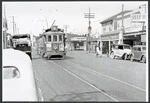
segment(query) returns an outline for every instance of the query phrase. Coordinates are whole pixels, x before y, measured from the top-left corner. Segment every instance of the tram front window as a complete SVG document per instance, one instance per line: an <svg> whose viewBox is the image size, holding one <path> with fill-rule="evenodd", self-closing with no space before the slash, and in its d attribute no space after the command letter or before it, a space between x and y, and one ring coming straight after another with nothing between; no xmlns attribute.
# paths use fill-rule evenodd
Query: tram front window
<svg viewBox="0 0 150 103"><path fill-rule="evenodd" d="M59 41L62 41L62 35L59 35Z"/></svg>
<svg viewBox="0 0 150 103"><path fill-rule="evenodd" d="M48 38L48 42L51 42L51 35L49 35Z"/></svg>
<svg viewBox="0 0 150 103"><path fill-rule="evenodd" d="M53 41L57 41L57 35L54 35L53 37Z"/></svg>

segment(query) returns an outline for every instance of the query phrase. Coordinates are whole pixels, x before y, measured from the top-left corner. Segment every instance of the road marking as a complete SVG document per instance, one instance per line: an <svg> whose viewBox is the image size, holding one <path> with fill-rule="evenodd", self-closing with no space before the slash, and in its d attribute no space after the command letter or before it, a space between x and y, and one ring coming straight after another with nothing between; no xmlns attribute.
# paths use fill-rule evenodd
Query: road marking
<svg viewBox="0 0 150 103"><path fill-rule="evenodd" d="M88 70L95 73L106 77L114 80L119 82L130 86L145 92L146 90L131 84L117 79L109 76L96 71L89 69L86 67L84 67L79 64L74 63L67 60L67 62L69 62L73 64L81 66L84 70ZM87 69L84 69L85 68Z"/></svg>
<svg viewBox="0 0 150 103"><path fill-rule="evenodd" d="M85 83L97 90L108 97L115 101L120 102L118 100L112 97L101 90L90 83L81 78L75 74L64 68L56 63L52 61L51 60L52 63L58 66L67 72L80 80Z"/></svg>

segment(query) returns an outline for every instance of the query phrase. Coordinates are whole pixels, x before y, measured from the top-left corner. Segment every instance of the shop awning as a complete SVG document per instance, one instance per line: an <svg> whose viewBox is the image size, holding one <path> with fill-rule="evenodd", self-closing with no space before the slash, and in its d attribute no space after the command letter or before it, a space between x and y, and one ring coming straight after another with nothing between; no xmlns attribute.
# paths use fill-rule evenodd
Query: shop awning
<svg viewBox="0 0 150 103"><path fill-rule="evenodd" d="M114 35L119 34L120 30L114 30L116 31L107 32L101 35L101 37Z"/></svg>
<svg viewBox="0 0 150 103"><path fill-rule="evenodd" d="M135 35L133 36L140 35L146 35L146 30L142 31L140 31L134 32L124 33L124 36L132 36Z"/></svg>

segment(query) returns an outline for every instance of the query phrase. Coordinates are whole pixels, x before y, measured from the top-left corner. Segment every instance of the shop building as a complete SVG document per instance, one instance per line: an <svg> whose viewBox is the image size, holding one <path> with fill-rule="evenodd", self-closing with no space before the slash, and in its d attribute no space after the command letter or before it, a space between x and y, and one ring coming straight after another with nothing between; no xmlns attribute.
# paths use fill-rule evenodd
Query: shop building
<svg viewBox="0 0 150 103"><path fill-rule="evenodd" d="M85 51L88 50L88 43L91 44L89 45L90 47L90 52L95 52L95 47L97 43L98 40L99 42L99 38L95 38L91 37L89 38L89 42L88 42L87 41L87 37L82 35L73 34L67 33L67 44L66 42L67 46L67 50L81 50Z"/></svg>
<svg viewBox="0 0 150 103"><path fill-rule="evenodd" d="M102 32L100 36L100 38L102 49L102 53L110 53L111 49L111 45L114 43L118 43L119 41L119 37L121 32L122 26L122 21L123 23L123 42L124 44L128 44L132 46L135 45L139 45L141 44L146 45L146 31L145 20L143 20L139 22L134 21L133 19L137 18L134 16L141 16L142 19L146 19L145 17L145 13L143 16L143 12L139 9L135 11L128 10L121 12L105 20L100 22L100 23L102 26Z"/></svg>
<svg viewBox="0 0 150 103"><path fill-rule="evenodd" d="M85 36L74 34L68 33L66 34L67 40L66 46L67 44L67 50L86 50L86 37Z"/></svg>

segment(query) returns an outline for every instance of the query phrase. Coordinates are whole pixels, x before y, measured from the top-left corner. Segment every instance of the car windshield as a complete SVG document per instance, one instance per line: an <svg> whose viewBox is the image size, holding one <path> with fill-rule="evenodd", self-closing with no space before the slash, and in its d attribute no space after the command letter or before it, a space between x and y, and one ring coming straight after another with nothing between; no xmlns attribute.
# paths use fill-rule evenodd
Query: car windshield
<svg viewBox="0 0 150 103"><path fill-rule="evenodd" d="M30 38L30 36L28 35L16 35L11 38L15 39L26 38Z"/></svg>
<svg viewBox="0 0 150 103"><path fill-rule="evenodd" d="M142 47L142 50L145 51L146 51L146 47Z"/></svg>

